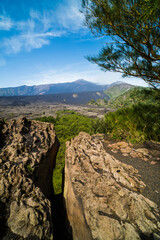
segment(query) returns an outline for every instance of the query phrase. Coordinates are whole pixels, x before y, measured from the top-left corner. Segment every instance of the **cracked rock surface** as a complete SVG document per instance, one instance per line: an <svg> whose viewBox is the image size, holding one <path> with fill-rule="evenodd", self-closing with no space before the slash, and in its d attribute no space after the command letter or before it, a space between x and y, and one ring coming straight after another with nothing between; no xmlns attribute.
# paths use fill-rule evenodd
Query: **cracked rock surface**
<svg viewBox="0 0 160 240"><path fill-rule="evenodd" d="M55 132L54 127L52 124L30 121L25 118L22 118L8 122L0 121L0 199L0 239L8 240L9 239L38 239L53 239L53 234L51 212L51 204L50 200L53 193L52 184L52 175L59 144Z"/></svg>
<svg viewBox="0 0 160 240"><path fill-rule="evenodd" d="M101 140L95 135L91 136L88 134L82 132L75 138L70 141L72 142L67 142L65 172L65 180L64 195L68 219L72 230L74 240L92 239L99 240L130 240L153 239L160 239L160 233L159 210L156 204L142 195L142 191L146 187L137 170L133 167L127 164L121 162L105 151Z"/></svg>

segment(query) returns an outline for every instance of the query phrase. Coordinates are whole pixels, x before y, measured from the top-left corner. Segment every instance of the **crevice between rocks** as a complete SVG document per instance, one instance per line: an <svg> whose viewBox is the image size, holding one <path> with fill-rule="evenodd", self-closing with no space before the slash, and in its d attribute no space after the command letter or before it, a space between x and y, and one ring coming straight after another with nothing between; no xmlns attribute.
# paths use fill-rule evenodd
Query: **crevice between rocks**
<svg viewBox="0 0 160 240"><path fill-rule="evenodd" d="M70 225L69 221L67 217L65 205L65 201L63 196L64 184L64 172L63 170L62 188L62 193L57 195L53 194L53 199L51 203L52 209L52 214L53 230L54 240L73 240L72 233L72 229Z"/></svg>

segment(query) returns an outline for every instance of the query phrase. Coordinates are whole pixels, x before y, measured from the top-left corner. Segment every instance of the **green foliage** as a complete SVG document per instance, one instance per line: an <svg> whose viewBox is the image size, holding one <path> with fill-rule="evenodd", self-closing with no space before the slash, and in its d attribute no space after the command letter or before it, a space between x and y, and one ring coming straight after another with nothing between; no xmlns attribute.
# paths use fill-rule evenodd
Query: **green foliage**
<svg viewBox="0 0 160 240"><path fill-rule="evenodd" d="M123 73L123 76L132 76L141 78L155 88L160 86L160 27L160 5L158 0L141 0L137 1L129 0L82 0L82 12L84 13L86 20L86 24L91 30L96 37L103 37L103 42L105 42L101 50L97 56L87 57L88 60L100 66L103 71L110 71Z"/></svg>
<svg viewBox="0 0 160 240"><path fill-rule="evenodd" d="M111 112L105 115L105 120L99 120L99 122L98 123L94 123L95 126L99 126L98 131L103 132L110 135L113 138L122 140L123 139L134 142L142 142L146 140L151 140L160 141L160 105L148 104L136 104L138 105L133 105L130 107L120 109L115 112Z"/></svg>
<svg viewBox="0 0 160 240"><path fill-rule="evenodd" d="M108 104L108 99L106 98L104 98L104 103L107 104Z"/></svg>
<svg viewBox="0 0 160 240"><path fill-rule="evenodd" d="M92 128L94 133L107 133L106 123L105 119L101 119L97 118L96 120L92 122Z"/></svg>
<svg viewBox="0 0 160 240"><path fill-rule="evenodd" d="M90 105L97 105L97 102L95 100L91 99L88 103Z"/></svg>
<svg viewBox="0 0 160 240"><path fill-rule="evenodd" d="M28 172L31 173L32 173L34 169L29 165L26 166Z"/></svg>
<svg viewBox="0 0 160 240"><path fill-rule="evenodd" d="M65 156L66 142L70 140L75 137L78 133L82 131L92 134L94 133L94 128L93 130L92 124L95 120L92 119L74 112L75 111L64 110L66 111L58 111L57 113L57 117L55 118L51 117L53 116L40 118L36 119L45 122L49 122L54 124L57 136L60 142L60 147L57 155L56 162L56 167L54 170L53 179L53 183L55 194L57 194L61 193L62 189L62 177L65 159Z"/></svg>
<svg viewBox="0 0 160 240"><path fill-rule="evenodd" d="M44 116L40 118L35 119L42 122L47 122L55 124L56 123L56 119L51 116L48 117Z"/></svg>
<svg viewBox="0 0 160 240"><path fill-rule="evenodd" d="M155 19L153 18L155 18L159 10L159 0L145 0L144 3L143 7L144 9L144 13L141 17L141 19L144 21L148 21L146 20L152 16L153 22Z"/></svg>

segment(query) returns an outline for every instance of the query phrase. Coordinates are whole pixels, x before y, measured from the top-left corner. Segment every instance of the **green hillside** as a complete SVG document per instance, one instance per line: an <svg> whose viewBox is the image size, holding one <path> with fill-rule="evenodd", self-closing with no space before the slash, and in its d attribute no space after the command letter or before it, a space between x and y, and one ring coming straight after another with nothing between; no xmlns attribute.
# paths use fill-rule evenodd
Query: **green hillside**
<svg viewBox="0 0 160 240"><path fill-rule="evenodd" d="M107 100L107 99L104 100L100 99L95 102L91 101L90 102L89 104L93 104L98 106L102 106L104 107L117 109L125 107L128 107L135 104L153 104L158 101L157 100L159 97L157 92L149 88L138 87L134 87L119 96L118 97Z"/></svg>
<svg viewBox="0 0 160 240"><path fill-rule="evenodd" d="M116 85L115 85L111 87L104 91L105 94L109 96L110 99L113 99L117 97L131 89L135 87L134 86L129 84L118 84Z"/></svg>
<svg viewBox="0 0 160 240"><path fill-rule="evenodd" d="M107 106L111 108L116 108L116 109L124 107L128 107L134 104L153 104L155 103L158 96L156 92L154 90L147 88L140 87L136 87L131 89L130 90L116 98L107 102Z"/></svg>

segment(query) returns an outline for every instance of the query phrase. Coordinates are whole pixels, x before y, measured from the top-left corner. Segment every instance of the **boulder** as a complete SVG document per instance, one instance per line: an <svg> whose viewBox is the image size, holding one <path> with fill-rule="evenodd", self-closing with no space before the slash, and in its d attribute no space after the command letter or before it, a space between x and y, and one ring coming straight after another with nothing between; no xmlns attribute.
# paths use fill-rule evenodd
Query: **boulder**
<svg viewBox="0 0 160 240"><path fill-rule="evenodd" d="M160 233L159 210L156 204L143 196L142 191L146 186L141 180L137 170L131 166L121 162L105 151L102 143L96 135L92 136L86 133L81 132L78 136L71 140L71 142L67 142L66 151L64 196L67 215L68 220L72 230L74 240L89 240L93 239L98 240L130 240L153 239L160 239Z"/></svg>
<svg viewBox="0 0 160 240"><path fill-rule="evenodd" d="M0 134L3 140L0 146L0 196L0 239L6 240L10 239L14 240L15 239L53 239L52 219L51 212L51 203L50 201L53 195L52 179L53 169L55 165L55 160L59 145L55 132L53 124L31 121L24 118L19 119L8 122L0 121Z"/></svg>

